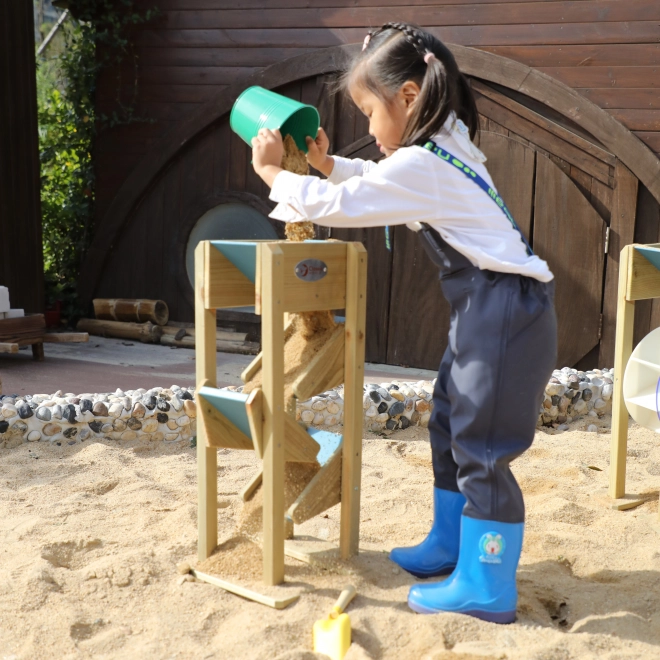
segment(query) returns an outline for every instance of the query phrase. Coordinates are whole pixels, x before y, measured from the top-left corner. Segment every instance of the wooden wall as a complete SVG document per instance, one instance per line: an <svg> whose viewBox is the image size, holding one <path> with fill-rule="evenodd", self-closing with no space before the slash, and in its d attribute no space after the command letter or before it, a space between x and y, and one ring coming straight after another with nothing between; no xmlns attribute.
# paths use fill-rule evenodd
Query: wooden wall
<svg viewBox="0 0 660 660"><path fill-rule="evenodd" d="M367 28L392 20L413 21L427 28L445 41L484 49L530 65L561 80L610 112L658 154L660 148L660 2L653 0L413 0L325 0L321 3L310 0L138 0L145 7L159 6L162 16L137 34L138 110L155 122L119 128L100 137L98 148L98 218L102 216L125 177L157 139L221 89L266 66L295 55L329 46L362 41ZM114 71L100 80L98 103L100 111L108 111L114 104L119 86L125 100L134 93L134 70L128 66L119 79Z"/></svg>
<svg viewBox="0 0 660 660"><path fill-rule="evenodd" d="M39 165L36 94L34 24L32 3L21 0L1 0L0 5L0 284L9 288L12 307L21 308L31 312L43 311L44 298L43 283L43 264L41 238L41 218L39 192Z"/></svg>

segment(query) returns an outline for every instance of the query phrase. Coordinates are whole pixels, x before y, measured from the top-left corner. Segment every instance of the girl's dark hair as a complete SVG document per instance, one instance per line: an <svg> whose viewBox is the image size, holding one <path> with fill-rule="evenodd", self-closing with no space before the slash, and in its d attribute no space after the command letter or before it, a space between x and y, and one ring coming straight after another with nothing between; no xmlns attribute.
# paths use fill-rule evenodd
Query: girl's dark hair
<svg viewBox="0 0 660 660"><path fill-rule="evenodd" d="M452 53L439 39L418 27L407 23L387 23L367 36L363 50L355 59L344 77L344 86L359 84L387 104L407 80L416 81L421 91L402 137L402 146L421 145L440 132L452 111L467 125L471 139L475 138L479 128L478 112L468 81L460 71ZM434 56L425 58L430 52Z"/></svg>

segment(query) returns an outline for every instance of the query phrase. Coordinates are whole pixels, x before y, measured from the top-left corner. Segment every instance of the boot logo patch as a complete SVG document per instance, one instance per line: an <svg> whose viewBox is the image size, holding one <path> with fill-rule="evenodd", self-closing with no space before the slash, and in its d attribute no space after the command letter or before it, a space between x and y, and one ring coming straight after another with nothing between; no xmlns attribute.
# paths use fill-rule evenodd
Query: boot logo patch
<svg viewBox="0 0 660 660"><path fill-rule="evenodd" d="M479 560L483 563L499 564L503 561L501 558L505 550L506 545L503 536L496 532L488 532L482 536L479 542L479 546L481 553Z"/></svg>

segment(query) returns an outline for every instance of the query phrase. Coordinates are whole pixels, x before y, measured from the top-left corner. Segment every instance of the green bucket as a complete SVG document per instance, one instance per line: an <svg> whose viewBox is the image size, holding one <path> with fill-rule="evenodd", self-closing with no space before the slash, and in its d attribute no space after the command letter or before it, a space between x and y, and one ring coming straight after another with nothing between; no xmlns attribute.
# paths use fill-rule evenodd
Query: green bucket
<svg viewBox="0 0 660 660"><path fill-rule="evenodd" d="M312 106L303 104L258 86L254 86L245 90L235 102L230 115L230 127L251 147L251 140L256 137L260 129L267 128L272 130L279 129L283 137L287 134L291 135L299 149L307 154L306 136L316 138L320 124L319 112Z"/></svg>

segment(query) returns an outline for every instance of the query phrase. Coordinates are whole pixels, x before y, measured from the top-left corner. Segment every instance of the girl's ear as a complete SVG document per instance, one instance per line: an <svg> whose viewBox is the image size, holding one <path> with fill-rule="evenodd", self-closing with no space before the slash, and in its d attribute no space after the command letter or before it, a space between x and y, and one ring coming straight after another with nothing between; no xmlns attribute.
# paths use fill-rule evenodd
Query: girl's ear
<svg viewBox="0 0 660 660"><path fill-rule="evenodd" d="M402 86L399 92L406 107L408 112L412 111L413 107L419 96L421 91L419 86L415 81L407 80Z"/></svg>

